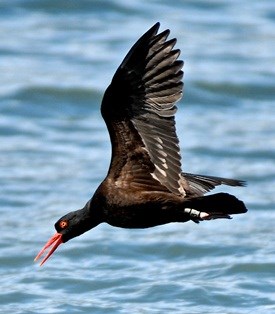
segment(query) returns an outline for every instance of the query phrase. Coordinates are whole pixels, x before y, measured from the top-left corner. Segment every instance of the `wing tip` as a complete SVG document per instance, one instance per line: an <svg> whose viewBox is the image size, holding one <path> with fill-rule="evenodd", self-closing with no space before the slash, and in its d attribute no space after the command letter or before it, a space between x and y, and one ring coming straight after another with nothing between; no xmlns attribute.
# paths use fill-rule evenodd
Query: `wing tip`
<svg viewBox="0 0 275 314"><path fill-rule="evenodd" d="M152 28L157 29L155 30L159 30L160 24L159 20L158 22L155 23Z"/></svg>
<svg viewBox="0 0 275 314"><path fill-rule="evenodd" d="M160 26L160 22L156 22L144 35L149 35L149 37L154 36L158 33Z"/></svg>

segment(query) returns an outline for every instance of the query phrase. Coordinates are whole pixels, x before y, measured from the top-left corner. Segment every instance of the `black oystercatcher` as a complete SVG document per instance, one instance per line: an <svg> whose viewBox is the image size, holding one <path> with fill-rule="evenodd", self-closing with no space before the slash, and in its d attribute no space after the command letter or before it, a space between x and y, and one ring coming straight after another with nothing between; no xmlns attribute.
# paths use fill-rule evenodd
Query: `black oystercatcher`
<svg viewBox="0 0 275 314"><path fill-rule="evenodd" d="M98 188L92 197L83 208L69 213L58 220L55 225L56 233L46 244L34 260L38 260L47 248L51 248L46 257L42 260L41 265L49 258L59 245L95 227L100 223L105 222L113 226L125 228L146 228L173 222L185 222L191 220L195 222L220 218L230 218L230 214L239 214L247 211L244 203L231 194L221 193L203 196L217 185L243 186L244 182L239 180L192 174L182 172L179 144L175 129L175 122L174 115L177 109L175 103L180 100L182 93L183 61L179 60L180 50L174 48L177 39L166 40L171 31L167 30L157 34L160 24L157 23L143 35L131 49L119 67L104 95L101 108L101 112L108 129L112 145L112 158L107 176Z"/></svg>

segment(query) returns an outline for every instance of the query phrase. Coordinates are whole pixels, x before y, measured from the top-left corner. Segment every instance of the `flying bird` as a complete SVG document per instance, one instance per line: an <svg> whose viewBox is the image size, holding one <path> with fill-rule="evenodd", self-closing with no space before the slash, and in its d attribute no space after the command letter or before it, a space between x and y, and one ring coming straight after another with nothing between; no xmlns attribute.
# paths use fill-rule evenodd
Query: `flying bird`
<svg viewBox="0 0 275 314"><path fill-rule="evenodd" d="M181 99L183 90L183 61L179 60L180 50L174 48L177 39L168 39L170 29L158 33L160 24L156 23L132 47L116 71L110 84L105 92L101 107L101 112L109 132L112 148L111 160L107 176L99 186L92 197L83 208L66 214L55 223L56 232L37 255L35 260L39 259L48 248L49 251L42 261L40 266L50 257L60 244L78 236L104 222L116 227L127 228L146 228L174 222L186 222L191 220L197 223L201 221L222 218L231 218L230 215L243 213L247 211L244 203L231 194L221 193L205 195L209 191L222 184L232 186L243 186L244 182L239 180L194 174L182 172L181 165L181 158L178 138L176 134L175 123L176 103Z"/></svg>

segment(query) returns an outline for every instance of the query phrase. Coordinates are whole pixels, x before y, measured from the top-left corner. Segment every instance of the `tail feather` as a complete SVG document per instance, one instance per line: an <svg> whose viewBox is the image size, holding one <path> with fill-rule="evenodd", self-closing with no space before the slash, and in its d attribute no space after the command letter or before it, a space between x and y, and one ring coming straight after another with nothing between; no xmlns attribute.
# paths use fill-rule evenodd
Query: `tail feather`
<svg viewBox="0 0 275 314"><path fill-rule="evenodd" d="M231 179L219 177L212 176L200 175L188 173L182 173L182 176L188 183L189 188L192 193L192 194L196 195L201 196L213 189L217 186L222 184L232 186L245 186L245 181L235 179Z"/></svg>
<svg viewBox="0 0 275 314"><path fill-rule="evenodd" d="M205 212L210 214L209 218L229 218L229 215L246 213L247 209L244 203L231 194L225 193L219 193L210 195L207 196L191 198L184 203L184 206L190 208L194 209L200 212Z"/></svg>

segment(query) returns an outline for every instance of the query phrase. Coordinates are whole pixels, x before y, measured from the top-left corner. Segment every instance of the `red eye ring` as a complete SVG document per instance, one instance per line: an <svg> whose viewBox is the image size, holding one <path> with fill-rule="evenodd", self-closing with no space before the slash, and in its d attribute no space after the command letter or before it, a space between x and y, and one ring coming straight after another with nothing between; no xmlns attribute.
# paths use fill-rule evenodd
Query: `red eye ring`
<svg viewBox="0 0 275 314"><path fill-rule="evenodd" d="M68 221L64 220L61 220L59 223L59 225L61 229L65 229L68 225Z"/></svg>

